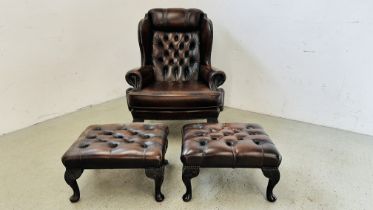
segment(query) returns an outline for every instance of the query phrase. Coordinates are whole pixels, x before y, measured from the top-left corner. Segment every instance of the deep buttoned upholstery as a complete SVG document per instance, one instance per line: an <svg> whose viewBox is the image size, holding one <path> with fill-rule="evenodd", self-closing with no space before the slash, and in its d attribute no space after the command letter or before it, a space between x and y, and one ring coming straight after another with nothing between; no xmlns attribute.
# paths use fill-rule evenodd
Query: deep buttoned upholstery
<svg viewBox="0 0 373 210"><path fill-rule="evenodd" d="M266 192L267 201L274 202L277 198L273 193L273 189L280 179L280 173L278 169L281 162L281 156L273 143L265 132L262 127L256 124L242 123L195 123L184 126L182 132L182 143L181 160L183 163L182 179L186 188L186 193L182 196L183 200L187 202L192 199L192 190L191 179L198 176L200 168L261 168L263 175L269 179Z"/></svg>
<svg viewBox="0 0 373 210"><path fill-rule="evenodd" d="M211 53L213 33L212 23L202 11L198 9L174 9L151 9L140 22L138 30L140 50L141 50L141 67L129 71L126 75L126 80L132 87L127 90L127 101L128 107L134 118L141 119L183 119L206 118L217 118L224 105L224 91L218 87L224 83L225 79L225 74L211 66Z"/></svg>
<svg viewBox="0 0 373 210"><path fill-rule="evenodd" d="M164 160L164 156L167 146L167 141L168 127L161 124L156 124L152 125L139 123L134 123L130 124L123 124L93 125L88 127L79 137L78 139L62 157L62 161L65 166L71 168L134 168L157 167L161 166Z"/></svg>
<svg viewBox="0 0 373 210"><path fill-rule="evenodd" d="M167 143L168 127L161 124L153 124L134 123L130 124L118 124L92 125L85 129L79 137L65 153L62 157L62 162L66 169L64 177L66 182L73 190L73 194L70 198L70 202L77 202L80 198L80 190L76 180L80 177L85 169L112 169L119 168L123 169L132 168L144 168L146 176L154 180L155 184L155 200L159 202L163 201L164 197L161 191L161 187L164 179L164 166L168 163L164 156L167 148Z"/></svg>
<svg viewBox="0 0 373 210"><path fill-rule="evenodd" d="M198 33L194 32L188 32L184 33L176 32L167 32L155 31L153 38L153 54L152 54L155 76L155 81L184 81L197 80L198 78L199 61L200 57L199 52L199 38Z"/></svg>
<svg viewBox="0 0 373 210"><path fill-rule="evenodd" d="M207 167L227 167L238 168L242 167L246 168L277 167L280 165L281 160L281 156L268 136L260 126L255 124L237 123L205 124L203 123L185 125L183 129L183 142L181 159L184 165Z"/></svg>

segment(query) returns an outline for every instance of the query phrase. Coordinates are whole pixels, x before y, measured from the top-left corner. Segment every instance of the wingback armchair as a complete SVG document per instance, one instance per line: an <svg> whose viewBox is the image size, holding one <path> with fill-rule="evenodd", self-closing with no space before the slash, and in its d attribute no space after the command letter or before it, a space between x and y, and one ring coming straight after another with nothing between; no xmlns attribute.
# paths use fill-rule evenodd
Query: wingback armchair
<svg viewBox="0 0 373 210"><path fill-rule="evenodd" d="M197 9L151 9L139 23L138 28L138 39L141 52L141 67L129 71L126 75L126 80L132 87L126 90L128 107L132 114L134 122L141 122L145 119L167 120L182 119L207 119L208 122L217 122L219 114L223 109L224 103L224 90L218 87L224 83L226 78L225 73L216 69L211 66L211 52L213 36L212 22L208 19L206 14Z"/></svg>

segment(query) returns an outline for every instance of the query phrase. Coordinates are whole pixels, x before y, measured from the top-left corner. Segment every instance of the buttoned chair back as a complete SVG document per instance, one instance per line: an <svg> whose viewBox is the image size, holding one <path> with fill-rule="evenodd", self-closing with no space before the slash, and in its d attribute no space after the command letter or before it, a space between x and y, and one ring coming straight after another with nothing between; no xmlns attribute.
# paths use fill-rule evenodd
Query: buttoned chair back
<svg viewBox="0 0 373 210"><path fill-rule="evenodd" d="M126 94L128 108L131 112L134 122L142 122L146 119L166 120L189 119L207 119L208 122L217 122L219 114L224 109L224 92L223 88L219 88L225 81L226 77L224 72L211 66L211 54L213 35L212 23L207 17L205 13L198 9L168 8L170 9L151 9L146 13L144 18L140 20L138 27L138 37L141 54L141 66L133 69L126 73L126 80L131 87L127 89Z"/></svg>
<svg viewBox="0 0 373 210"><path fill-rule="evenodd" d="M210 65L212 41L213 35L212 23L202 11L198 9L151 9L139 23L138 32L139 43L141 51L142 61L143 66L149 65L153 66L155 81L183 81L198 80L200 65Z"/></svg>

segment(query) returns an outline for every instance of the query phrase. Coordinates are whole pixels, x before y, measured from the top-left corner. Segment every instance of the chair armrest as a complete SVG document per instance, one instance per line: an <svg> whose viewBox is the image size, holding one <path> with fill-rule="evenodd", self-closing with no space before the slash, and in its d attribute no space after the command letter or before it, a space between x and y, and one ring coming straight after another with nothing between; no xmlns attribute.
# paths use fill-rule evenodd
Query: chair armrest
<svg viewBox="0 0 373 210"><path fill-rule="evenodd" d="M208 84L208 85L211 90L215 90L225 82L226 78L226 76L224 72L216 69L211 66L203 65L201 65L200 72L200 76L202 80L203 81Z"/></svg>
<svg viewBox="0 0 373 210"><path fill-rule="evenodd" d="M141 66L143 67L136 68L129 71L127 73L125 77L127 82L129 85L133 86L134 89L141 89L147 84L151 83L154 79L154 74L153 70L151 66Z"/></svg>

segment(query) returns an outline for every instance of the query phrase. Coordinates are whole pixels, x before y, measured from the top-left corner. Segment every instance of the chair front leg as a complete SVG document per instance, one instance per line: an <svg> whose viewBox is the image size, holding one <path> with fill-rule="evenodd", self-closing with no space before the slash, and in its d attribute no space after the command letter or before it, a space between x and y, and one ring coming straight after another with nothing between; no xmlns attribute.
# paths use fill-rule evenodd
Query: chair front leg
<svg viewBox="0 0 373 210"><path fill-rule="evenodd" d="M142 118L133 118L133 122L144 122L144 119Z"/></svg>
<svg viewBox="0 0 373 210"><path fill-rule="evenodd" d="M70 201L73 202L77 202L80 198L80 193L78 185L76 181L81 175L83 173L83 169L76 169L66 168L66 170L64 176L66 182L73 190L73 194L70 198Z"/></svg>
<svg viewBox="0 0 373 210"><path fill-rule="evenodd" d="M279 168L262 168L262 171L265 177L269 178L269 179L267 187L266 194L267 200L271 202L275 202L277 198L276 197L273 193L273 190L276 184L279 182L280 178L280 173L278 169Z"/></svg>
<svg viewBox="0 0 373 210"><path fill-rule="evenodd" d="M192 192L191 179L197 176L198 176L199 172L199 166L183 166L182 175L182 179L186 187L186 192L183 196L182 199L186 202L190 201L192 198Z"/></svg>
<svg viewBox="0 0 373 210"><path fill-rule="evenodd" d="M218 123L218 118L207 118L207 123Z"/></svg>

